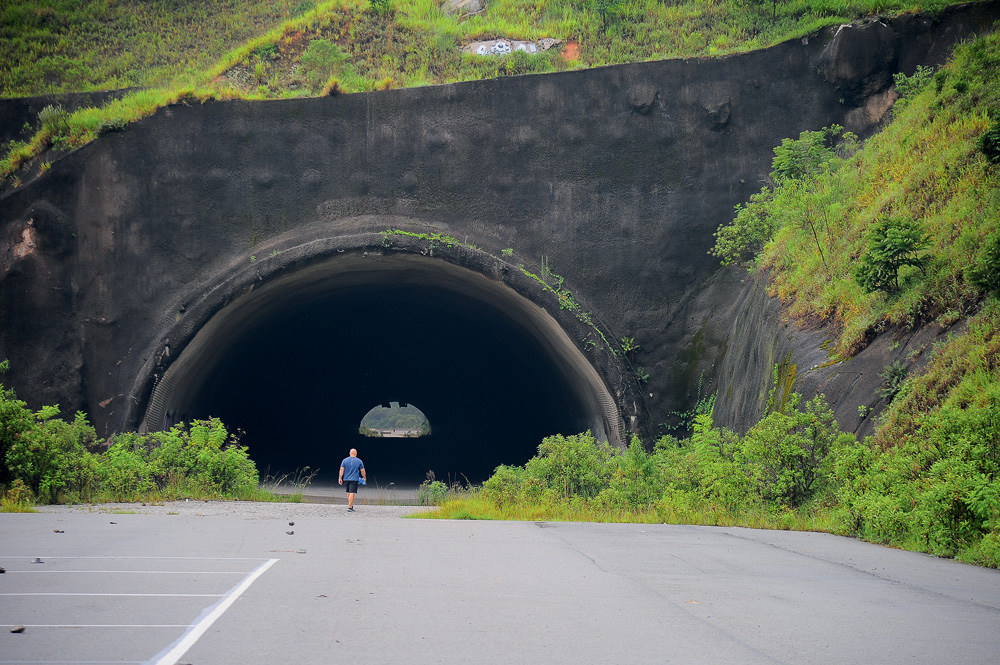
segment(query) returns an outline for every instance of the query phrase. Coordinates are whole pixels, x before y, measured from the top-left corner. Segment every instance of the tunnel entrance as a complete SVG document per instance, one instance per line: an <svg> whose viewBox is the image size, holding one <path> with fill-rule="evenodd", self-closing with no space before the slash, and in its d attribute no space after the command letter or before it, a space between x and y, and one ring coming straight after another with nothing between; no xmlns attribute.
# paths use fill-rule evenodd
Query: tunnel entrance
<svg viewBox="0 0 1000 665"><path fill-rule="evenodd" d="M348 253L277 278L228 304L205 324L153 391L144 426L149 429L213 415L244 432L242 440L264 474L292 473L306 465L319 470L316 481L333 481L349 448L357 448L372 480L379 485L419 485L430 469L438 479L482 482L500 464L522 464L534 455L543 436L589 430L606 439L610 397L596 372L549 314L512 290L477 273L439 260L410 255L366 256ZM417 404L433 426L433 436L417 438L367 438L360 433L358 417L387 396L403 396Z"/></svg>
<svg viewBox="0 0 1000 665"><path fill-rule="evenodd" d="M418 408L411 404L395 402L391 402L387 405L379 405L369 410L362 419L359 428L359 433L370 438L417 438L423 436L429 436L431 432L430 424L424 413Z"/></svg>

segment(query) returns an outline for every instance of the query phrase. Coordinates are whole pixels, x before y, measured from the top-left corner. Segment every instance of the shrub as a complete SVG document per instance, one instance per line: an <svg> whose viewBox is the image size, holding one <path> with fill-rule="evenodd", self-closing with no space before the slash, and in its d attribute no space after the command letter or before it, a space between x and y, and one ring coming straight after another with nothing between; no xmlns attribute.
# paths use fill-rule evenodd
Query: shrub
<svg viewBox="0 0 1000 665"><path fill-rule="evenodd" d="M524 478L525 474L523 467L504 465L499 465L491 477L484 482L482 489L482 497L500 507L513 506L520 502L523 497Z"/></svg>
<svg viewBox="0 0 1000 665"><path fill-rule="evenodd" d="M980 248L975 261L967 271L967 278L976 287L1000 297L1000 230L997 230L986 238Z"/></svg>
<svg viewBox="0 0 1000 665"><path fill-rule="evenodd" d="M715 243L708 253L719 258L722 266L750 263L773 236L776 230L775 221L769 210L769 205L773 200L773 194L769 188L763 188L760 192L751 196L750 201L746 206L737 205L735 218L731 223L720 225L715 234Z"/></svg>
<svg viewBox="0 0 1000 665"><path fill-rule="evenodd" d="M419 505L440 505L447 498L448 488L445 482L427 479L417 489L417 498Z"/></svg>
<svg viewBox="0 0 1000 665"><path fill-rule="evenodd" d="M932 80L937 81L933 68L918 65L912 77L900 72L893 75L895 89L899 96L894 105L893 112L900 113L910 101L914 97L927 87Z"/></svg>
<svg viewBox="0 0 1000 665"><path fill-rule="evenodd" d="M798 506L810 499L830 473L832 461L828 459L834 450L853 441L853 436L841 433L823 395L819 395L806 403L804 409L798 409L799 395L793 393L784 409L770 413L753 427L742 440L734 455L734 460L742 467L762 500L774 506Z"/></svg>
<svg viewBox="0 0 1000 665"><path fill-rule="evenodd" d="M13 479L7 464L7 455L13 444L19 440L27 430L33 427L34 421L31 411L27 408L26 403L17 399L14 391L6 388L0 383L0 485L5 485ZM9 361L0 362L0 374L6 373L9 369Z"/></svg>
<svg viewBox="0 0 1000 665"><path fill-rule="evenodd" d="M661 472L655 458L646 451L637 437L633 437L629 447L623 454L615 455L610 461L610 474L608 487L600 492L598 496L599 503L608 508L631 510L653 507L661 497L666 486L665 477Z"/></svg>
<svg viewBox="0 0 1000 665"><path fill-rule="evenodd" d="M788 179L797 180L815 177L821 174L837 156L833 144L834 139L844 130L839 124L816 131L802 131L798 139L784 138L780 145L774 148L771 177L777 182ZM853 134L848 133L851 138Z"/></svg>
<svg viewBox="0 0 1000 665"><path fill-rule="evenodd" d="M50 503L58 501L63 493L86 497L95 487L95 466L93 457L85 448L96 441L96 434L82 413L77 413L72 423L57 418L58 407L50 406L43 408L34 414L35 422L33 427L23 432L11 446L6 455L9 472L14 479L21 479L39 500Z"/></svg>
<svg viewBox="0 0 1000 665"><path fill-rule="evenodd" d="M594 497L607 486L610 474L608 463L613 454L612 448L605 442L597 442L589 431L584 433L567 437L556 435L544 438L539 447L538 455L527 462L525 469L525 477L537 479L548 489L553 490L565 498L577 495L587 498Z"/></svg>
<svg viewBox="0 0 1000 665"><path fill-rule="evenodd" d="M113 501L135 501L157 489L153 468L148 462L144 439L135 433L115 437L114 443L99 457L97 468L103 491L109 494Z"/></svg>
<svg viewBox="0 0 1000 665"><path fill-rule="evenodd" d="M985 157L990 164L1000 164L1000 120L994 120L989 129L980 136L977 141L977 148Z"/></svg>
<svg viewBox="0 0 1000 665"><path fill-rule="evenodd" d="M61 105L46 105L38 114L38 118L41 126L41 130L52 135L63 134L69 131L69 121L70 113L64 109Z"/></svg>
<svg viewBox="0 0 1000 665"><path fill-rule="evenodd" d="M862 256L854 274L855 281L868 293L882 291L891 294L900 291L898 275L900 268L907 266L918 267L923 273L927 259L921 252L930 246L930 238L924 234L915 221L899 217L884 217L868 232L867 251Z"/></svg>
<svg viewBox="0 0 1000 665"><path fill-rule="evenodd" d="M903 362L896 361L885 367L879 375L883 382L882 386L878 392L879 397L891 402L900 391L908 373L907 367Z"/></svg>
<svg viewBox="0 0 1000 665"><path fill-rule="evenodd" d="M0 512L14 513L15 512L33 512L33 505L31 492L21 479L17 479L12 483L10 488L0 498Z"/></svg>
<svg viewBox="0 0 1000 665"><path fill-rule="evenodd" d="M323 39L313 39L299 59L300 69L311 88L315 90L323 86L338 75L347 65L347 56L336 43Z"/></svg>

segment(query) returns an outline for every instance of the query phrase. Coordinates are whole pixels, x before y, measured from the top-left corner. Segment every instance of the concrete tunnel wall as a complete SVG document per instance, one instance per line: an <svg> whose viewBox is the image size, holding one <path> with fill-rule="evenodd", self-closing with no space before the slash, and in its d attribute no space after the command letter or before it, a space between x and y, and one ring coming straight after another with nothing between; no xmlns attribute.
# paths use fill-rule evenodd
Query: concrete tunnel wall
<svg viewBox="0 0 1000 665"><path fill-rule="evenodd" d="M213 315L211 303L189 311L188 317L207 320L153 390L142 428L157 429L211 413L252 432L253 454L261 467L286 472L306 466L335 471L350 446L362 451L376 483L418 484L431 469L441 478L484 480L498 463L520 463L531 456L542 437L555 432L592 431L598 439L620 443L625 439L620 414L600 375L553 317L509 286L442 259L409 253L339 252L324 256L323 248L308 246L290 249L262 261L254 274L264 285L247 292ZM429 416L433 431L429 440L370 439L358 435L359 420L371 407L393 401L414 403ZM312 253L315 260L306 267L287 272L286 265Z"/></svg>
<svg viewBox="0 0 1000 665"><path fill-rule="evenodd" d="M679 60L298 101L180 103L54 161L47 172L0 196L0 356L13 361L5 382L33 406L58 403L64 411L86 410L101 436L141 425L159 384L210 320L254 290L324 261L409 255L461 268L469 280L488 279L517 294L511 302L478 290L452 311L497 300L508 303L480 310L521 340L540 363L548 352L554 392L570 396L552 407L568 414L565 427L602 422L610 435L604 395L610 396L625 428L649 439L697 398L698 385L711 385L740 311L741 272L721 270L707 253L715 228L731 219L733 207L758 191L770 169L771 149L784 138L837 123L865 137L875 130L892 103L891 73L945 60L954 42L994 24L998 5L992 2L951 9L936 18L915 16L822 32L766 50L718 59ZM559 275L594 325L587 325L518 268L541 276L544 264ZM381 233L390 228L452 235L467 247L433 247L427 240L393 236L386 247ZM600 336L611 342L632 336L642 348L630 358L611 355ZM201 380L189 373L167 409L190 410L185 391L198 391ZM543 309L573 344L551 342L532 307ZM501 382L509 393L519 390L518 377L500 373L482 379ZM577 353L586 359L601 381L584 377ZM443 300L462 294L437 285ZM559 414L548 424L563 429Z"/></svg>

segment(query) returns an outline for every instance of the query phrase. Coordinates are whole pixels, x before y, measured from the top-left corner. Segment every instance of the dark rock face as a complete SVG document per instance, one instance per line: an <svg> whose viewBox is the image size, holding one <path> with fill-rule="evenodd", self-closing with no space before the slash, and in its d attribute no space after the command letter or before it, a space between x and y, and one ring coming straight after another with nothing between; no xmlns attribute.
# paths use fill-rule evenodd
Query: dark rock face
<svg viewBox="0 0 1000 665"><path fill-rule="evenodd" d="M890 330L880 335L856 356L834 364L825 349L834 332L820 328L803 328L786 320L779 302L767 295L760 278L747 280L738 295L739 304L733 317L725 356L718 370L719 396L713 415L717 424L742 432L750 428L764 413L769 398L774 409L792 391L800 393L806 399L822 393L830 405L841 429L856 434L859 439L874 433L876 416L890 403L880 393L884 386L883 374L889 365L897 362L905 365L911 373L918 371L927 363L934 344L952 334L961 333L964 323L947 328L932 324L913 330ZM777 386L773 378L776 370L778 378Z"/></svg>
<svg viewBox="0 0 1000 665"><path fill-rule="evenodd" d="M854 106L862 106L869 97L887 90L892 83L898 57L897 36L894 30L880 20L862 25L843 25L838 28L832 40L823 53L821 60L821 70L826 80L842 92L844 103Z"/></svg>
<svg viewBox="0 0 1000 665"><path fill-rule="evenodd" d="M717 387L720 405L732 400L733 422L748 422L762 407L760 388L770 379L780 318L742 283L740 271L720 271L708 252L716 227L731 220L733 206L758 191L780 139L835 123L866 137L881 119L872 102L891 75L889 62L915 64L931 53L942 59L955 41L992 23L997 4L932 20L892 22L839 39L835 30L754 53L718 59L680 60L329 98L264 102L236 101L174 106L54 162L49 172L0 198L0 358L11 358L13 371L4 380L32 405L59 403L64 411L87 410L102 435L142 424L161 426L172 409L199 416L195 394L253 389L251 378L230 381L221 368L256 364L256 358L232 359L241 335L259 336L245 347L269 352L264 331L241 306L258 290L338 261L377 262L384 271L355 287L379 295L394 280L409 289L438 288L452 307L430 317L445 327L421 329L425 345L446 337L447 319L473 326L465 311L494 312L496 339L482 341L482 354L506 347L497 340L517 339L553 361L555 405L564 404L572 425L539 422L538 428L587 424L621 441L625 429L650 437L697 398L698 385ZM255 308L291 326L393 326L399 335L382 343L406 347L407 323L363 320L340 307L343 271L331 269L311 304L334 307L326 319L305 319L309 304L287 289ZM364 335L353 335L357 349L339 349L322 382L362 386ZM528 391L514 372L481 378L497 390L490 395L520 395L522 403L547 400L544 387ZM429 367L477 362L473 356L455 360L444 345L427 350ZM199 376L191 344L203 330L219 352L205 356ZM642 348L629 356L611 354L606 345L632 337ZM317 403L347 433L365 413L341 415ZM436 276L413 278L404 255L433 268ZM762 358L742 373L723 366L755 352ZM217 324L225 312L248 316L246 327ZM559 297L534 276L561 275ZM271 385L264 372L257 391L291 391L290 385ZM464 374L457 389L475 391L474 374ZM311 349L286 362L309 367ZM589 323L565 306L573 301L589 314ZM874 68L858 60L859 52L877 55ZM430 235L443 233L462 243L452 247ZM384 235L387 229L401 229L418 236ZM482 278L494 286L461 287ZM742 310L751 298L765 309ZM497 419L483 406L482 422Z"/></svg>

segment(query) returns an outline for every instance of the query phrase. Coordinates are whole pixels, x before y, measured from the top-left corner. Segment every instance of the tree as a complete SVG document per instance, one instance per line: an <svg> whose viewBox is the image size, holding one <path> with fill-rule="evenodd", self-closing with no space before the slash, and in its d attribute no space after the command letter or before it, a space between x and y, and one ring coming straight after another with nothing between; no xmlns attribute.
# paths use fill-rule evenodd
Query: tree
<svg viewBox="0 0 1000 665"><path fill-rule="evenodd" d="M856 148L857 136L850 132L843 132L843 127L835 124L818 131L802 131L797 139L783 138L781 145L774 148L771 178L777 183L787 180L801 180L818 176L838 157L838 153L851 152Z"/></svg>
<svg viewBox="0 0 1000 665"><path fill-rule="evenodd" d="M899 269L906 265L917 267L924 273L927 256L920 253L930 245L930 239L913 220L896 217L884 217L868 233L867 249L854 273L855 280L866 293L882 291L890 295L900 290L898 275Z"/></svg>

